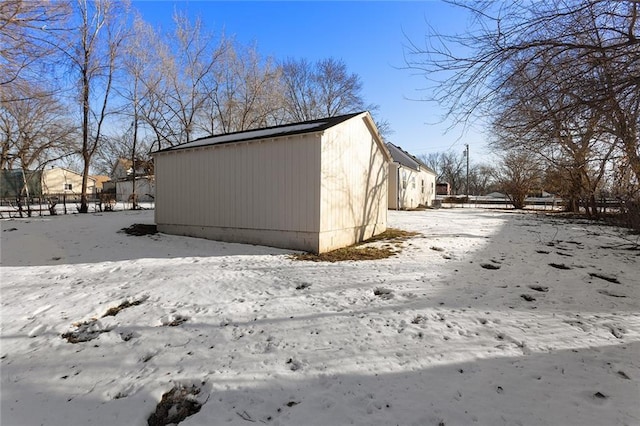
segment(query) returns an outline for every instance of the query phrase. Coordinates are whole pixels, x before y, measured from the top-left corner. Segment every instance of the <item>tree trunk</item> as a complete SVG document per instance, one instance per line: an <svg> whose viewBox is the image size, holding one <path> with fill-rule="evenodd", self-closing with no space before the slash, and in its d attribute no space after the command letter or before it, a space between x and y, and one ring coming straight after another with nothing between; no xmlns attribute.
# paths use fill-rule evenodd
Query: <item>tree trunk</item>
<svg viewBox="0 0 640 426"><path fill-rule="evenodd" d="M80 196L81 202L79 213L88 213L88 201L86 192L88 183L88 179L90 166L90 162L88 158L85 157L82 177L81 198Z"/></svg>

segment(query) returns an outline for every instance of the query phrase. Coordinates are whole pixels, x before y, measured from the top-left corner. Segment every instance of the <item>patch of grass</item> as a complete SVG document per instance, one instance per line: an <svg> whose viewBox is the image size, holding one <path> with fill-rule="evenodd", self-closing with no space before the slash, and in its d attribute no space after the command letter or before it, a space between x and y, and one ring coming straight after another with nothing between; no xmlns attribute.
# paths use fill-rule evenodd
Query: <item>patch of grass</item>
<svg viewBox="0 0 640 426"><path fill-rule="evenodd" d="M396 251L389 248L365 247L351 246L349 247L343 248L320 254L306 253L291 255L294 260L321 262L336 262L354 260L352 261L371 260L382 259L390 257L396 254Z"/></svg>
<svg viewBox="0 0 640 426"><path fill-rule="evenodd" d="M393 243L406 241L408 239L415 236L420 235L417 232L407 231L395 228L388 228L382 233L374 236L360 244L365 244L373 242L382 241L388 241Z"/></svg>
<svg viewBox="0 0 640 426"><path fill-rule="evenodd" d="M388 258L397 254L401 246L401 243L414 236L419 235L417 232L406 231L394 228L388 228L386 231L358 244L351 246L320 254L306 253L292 255L291 258L295 260L322 262L356 261L367 260L374 260ZM386 242L395 244L395 249L387 243L383 247L368 246L369 243Z"/></svg>

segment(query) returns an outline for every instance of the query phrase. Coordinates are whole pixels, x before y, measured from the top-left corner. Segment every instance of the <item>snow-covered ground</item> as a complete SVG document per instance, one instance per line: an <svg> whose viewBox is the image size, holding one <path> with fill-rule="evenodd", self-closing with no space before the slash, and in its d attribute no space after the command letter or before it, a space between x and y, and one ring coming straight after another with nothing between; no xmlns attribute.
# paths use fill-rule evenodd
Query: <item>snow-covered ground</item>
<svg viewBox="0 0 640 426"><path fill-rule="evenodd" d="M130 236L117 231L136 223L153 223L153 211L122 212L1 221L1 425L144 425L163 395L177 384L197 386L201 410L179 424L185 425L459 425L640 425L640 252L628 242L638 240L621 229L530 213L458 209L389 213L390 226L422 233L406 242L400 255L384 260L336 263L316 263L291 260L286 250L166 235ZM124 306L115 316L104 316L111 307ZM68 340L94 339L71 344Z"/></svg>

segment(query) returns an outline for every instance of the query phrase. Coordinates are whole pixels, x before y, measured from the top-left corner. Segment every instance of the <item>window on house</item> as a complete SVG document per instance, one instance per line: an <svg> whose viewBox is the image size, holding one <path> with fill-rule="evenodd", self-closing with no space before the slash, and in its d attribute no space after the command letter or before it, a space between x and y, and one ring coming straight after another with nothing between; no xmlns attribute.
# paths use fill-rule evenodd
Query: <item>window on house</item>
<svg viewBox="0 0 640 426"><path fill-rule="evenodd" d="M421 192L423 195L425 191L423 190L425 190L424 179L422 179L421 182Z"/></svg>
<svg viewBox="0 0 640 426"><path fill-rule="evenodd" d="M72 184L68 183L65 183L64 186L64 190L70 190L68 191L72 190Z"/></svg>

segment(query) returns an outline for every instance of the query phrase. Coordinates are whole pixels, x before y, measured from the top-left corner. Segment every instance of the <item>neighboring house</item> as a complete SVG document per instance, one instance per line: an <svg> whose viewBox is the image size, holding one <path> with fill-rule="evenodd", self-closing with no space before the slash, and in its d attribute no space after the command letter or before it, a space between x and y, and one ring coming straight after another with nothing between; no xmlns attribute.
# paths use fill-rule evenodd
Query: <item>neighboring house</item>
<svg viewBox="0 0 640 426"><path fill-rule="evenodd" d="M40 196L42 193L42 171L40 170L35 171L31 170L14 169L8 170L0 170L0 198L9 198L13 199L19 197L28 195L32 196ZM25 180L27 184L25 188Z"/></svg>
<svg viewBox="0 0 640 426"><path fill-rule="evenodd" d="M387 143L387 147L393 159L389 167L388 194L388 208L393 209L409 209L416 208L420 206L432 206L435 195L435 189L436 173L422 162L418 159L394 144Z"/></svg>
<svg viewBox="0 0 640 426"><path fill-rule="evenodd" d="M0 184L0 196L3 198L13 198L19 195L26 196L28 189L28 194L33 197L38 196L59 196L63 195L78 196L81 194L82 182L82 175L74 171L64 168L54 167L49 169L34 171L25 171L24 175L22 170L2 170L2 178ZM89 176L87 184L86 194L90 196L94 195L96 190L96 179ZM26 190L24 186L25 177L29 183Z"/></svg>
<svg viewBox="0 0 640 426"><path fill-rule="evenodd" d="M92 178L95 179L96 183L96 192L99 193L103 191L104 185L106 182L110 181L110 177L109 176L101 175L93 175Z"/></svg>
<svg viewBox="0 0 640 426"><path fill-rule="evenodd" d="M450 184L445 182L446 183L437 183L436 186L436 194L439 195L451 195L451 189Z"/></svg>
<svg viewBox="0 0 640 426"><path fill-rule="evenodd" d="M111 175L112 180L119 180L128 178L133 175L133 163L131 159L119 158L113 168ZM146 176L153 175L153 160L146 160L136 159L135 164L135 171L136 176Z"/></svg>
<svg viewBox="0 0 640 426"><path fill-rule="evenodd" d="M82 192L82 174L76 172L65 168L58 167L54 167L49 169L45 169L42 173L42 183L43 195L80 195ZM87 185L85 193L88 195L96 195L96 178L89 176L87 179Z"/></svg>
<svg viewBox="0 0 640 426"><path fill-rule="evenodd" d="M390 156L369 113L362 112L348 115L208 137L153 153L156 179L155 221L160 232L201 237L217 240L264 245L322 253L367 239L387 229L387 175Z"/></svg>
<svg viewBox="0 0 640 426"><path fill-rule="evenodd" d="M155 181L154 176L136 176L135 181L135 188L136 198L138 202L149 202L154 200L156 188L155 187ZM129 202L133 201L132 196L134 188L132 176L131 178L114 181L113 185L115 193L115 199L118 201Z"/></svg>
<svg viewBox="0 0 640 426"><path fill-rule="evenodd" d="M105 187L115 193L115 199L118 201L132 201L132 195L134 188L133 163L131 159L119 158L112 171L112 183ZM153 173L153 160L146 161L137 159L135 163L135 192L137 196L137 201L152 201L155 197L155 179Z"/></svg>

